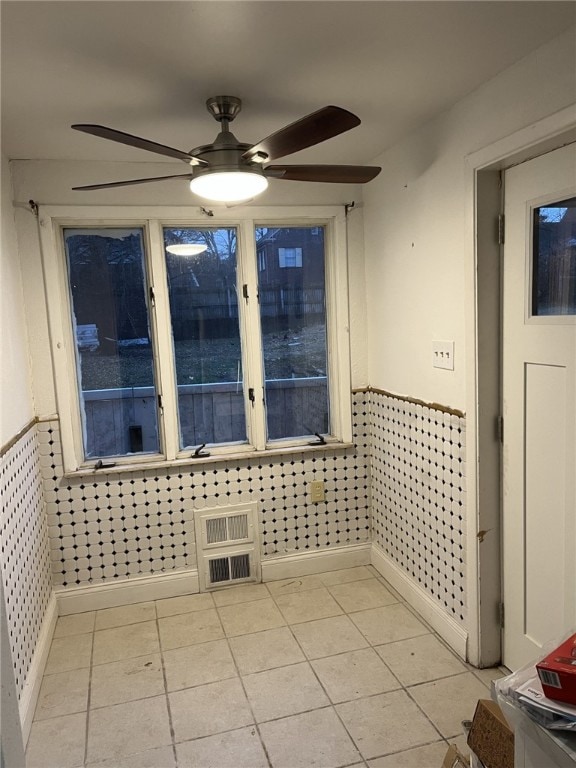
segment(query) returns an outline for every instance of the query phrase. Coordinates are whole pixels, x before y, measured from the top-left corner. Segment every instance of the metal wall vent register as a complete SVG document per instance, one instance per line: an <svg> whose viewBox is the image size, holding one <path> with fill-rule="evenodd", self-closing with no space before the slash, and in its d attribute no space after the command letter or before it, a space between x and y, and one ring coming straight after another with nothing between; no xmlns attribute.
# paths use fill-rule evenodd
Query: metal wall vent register
<svg viewBox="0 0 576 768"><path fill-rule="evenodd" d="M251 566L249 554L240 554L229 557L222 557L213 559L209 559L209 571L210 583L214 585L232 581L251 579Z"/></svg>
<svg viewBox="0 0 576 768"><path fill-rule="evenodd" d="M224 542L245 540L249 540L248 525L248 513L211 517L206 519L206 536L207 544L212 544Z"/></svg>
<svg viewBox="0 0 576 768"><path fill-rule="evenodd" d="M198 558L200 585L201 591L236 583L261 581L260 570L259 545L257 541L257 504L248 504L233 508L205 510L196 515L196 538L198 549Z"/></svg>

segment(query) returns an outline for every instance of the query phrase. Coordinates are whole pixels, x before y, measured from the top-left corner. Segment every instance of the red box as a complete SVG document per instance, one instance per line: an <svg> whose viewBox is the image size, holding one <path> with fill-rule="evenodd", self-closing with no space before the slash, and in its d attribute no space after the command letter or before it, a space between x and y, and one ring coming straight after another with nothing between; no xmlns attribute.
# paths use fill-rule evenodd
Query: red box
<svg viewBox="0 0 576 768"><path fill-rule="evenodd" d="M576 634L574 634L540 662L535 665L546 697L576 706Z"/></svg>

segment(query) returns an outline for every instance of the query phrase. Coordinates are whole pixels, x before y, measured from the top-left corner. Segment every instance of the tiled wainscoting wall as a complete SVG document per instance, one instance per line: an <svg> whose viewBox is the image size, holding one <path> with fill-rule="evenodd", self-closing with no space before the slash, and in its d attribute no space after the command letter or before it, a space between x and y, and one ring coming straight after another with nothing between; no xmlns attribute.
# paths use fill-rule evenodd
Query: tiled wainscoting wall
<svg viewBox="0 0 576 768"><path fill-rule="evenodd" d="M336 546L372 542L459 623L465 623L465 418L371 390L353 394L354 449L176 468L170 470L107 474L72 479L63 477L58 421L46 421L32 427L2 456L2 575L6 589L11 640L19 692L24 684L51 592L50 563L54 585L60 587L97 583L196 566L194 511L250 501L259 502L261 547L263 559L296 552L314 552ZM325 482L326 501L311 505L307 485L313 479Z"/></svg>
<svg viewBox="0 0 576 768"><path fill-rule="evenodd" d="M0 526L1 576L3 580L8 628L17 692L21 695L29 671L40 632L47 610L52 588L50 569L48 534L44 509L40 468L40 459L43 443L42 425L32 424L0 457L1 475L0 493L2 501Z"/></svg>
<svg viewBox="0 0 576 768"><path fill-rule="evenodd" d="M93 477L63 478L58 421L46 423L53 451L42 456L42 469L47 507L54 583L59 586L77 585L196 566L194 511L255 501L260 505L260 531L262 555L267 557L371 541L369 473L369 426L364 392L354 395L355 449L303 454L183 467L169 470L148 470L130 473L98 474ZM324 480L326 501L311 504L307 487L310 480Z"/></svg>
<svg viewBox="0 0 576 768"><path fill-rule="evenodd" d="M372 533L373 540L393 562L397 565L458 622L464 623L466 618L465 547L466 504L465 469L466 430L464 417L456 412L444 412L419 403L403 400L372 390L369 394L369 412L371 455Z"/></svg>

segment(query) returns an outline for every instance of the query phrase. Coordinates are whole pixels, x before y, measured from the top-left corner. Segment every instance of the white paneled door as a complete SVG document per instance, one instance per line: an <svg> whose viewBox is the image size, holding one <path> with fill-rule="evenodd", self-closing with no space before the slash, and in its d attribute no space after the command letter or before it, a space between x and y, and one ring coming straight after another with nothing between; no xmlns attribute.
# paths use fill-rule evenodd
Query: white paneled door
<svg viewBox="0 0 576 768"><path fill-rule="evenodd" d="M576 625L576 205L576 145L570 145L512 168L505 173L505 218L506 226L503 273L503 536L504 623L503 662L514 670L538 657L542 646Z"/></svg>

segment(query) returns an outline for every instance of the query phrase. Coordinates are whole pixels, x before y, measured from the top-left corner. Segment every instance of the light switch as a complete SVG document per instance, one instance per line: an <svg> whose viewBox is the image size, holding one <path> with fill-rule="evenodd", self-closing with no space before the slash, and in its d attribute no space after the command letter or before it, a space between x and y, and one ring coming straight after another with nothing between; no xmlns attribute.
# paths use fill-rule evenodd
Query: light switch
<svg viewBox="0 0 576 768"><path fill-rule="evenodd" d="M433 341L433 367L450 370L454 370L454 341Z"/></svg>

